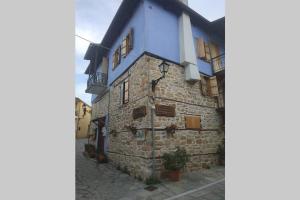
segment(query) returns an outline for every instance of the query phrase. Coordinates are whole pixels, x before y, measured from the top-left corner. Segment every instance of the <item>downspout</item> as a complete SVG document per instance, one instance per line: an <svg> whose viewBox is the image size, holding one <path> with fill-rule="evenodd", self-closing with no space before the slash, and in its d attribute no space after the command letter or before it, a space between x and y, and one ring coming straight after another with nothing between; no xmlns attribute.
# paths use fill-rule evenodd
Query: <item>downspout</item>
<svg viewBox="0 0 300 200"><path fill-rule="evenodd" d="M110 110L109 112L110 106L110 97L111 99L110 90L110 85L108 88L109 92L108 90L109 96L108 103L107 118L107 126L106 130L107 132L106 134L108 138L107 137L108 142L107 147L107 152L109 148L110 131ZM107 72L107 77L108 75L108 70ZM108 77L107 78L108 80Z"/></svg>
<svg viewBox="0 0 300 200"><path fill-rule="evenodd" d="M152 100L153 100L153 104L151 106L151 128L152 132L151 137L152 141L151 146L152 144L152 176L151 174L152 178L154 178L155 170L155 152L154 147L155 149L155 144L154 139L155 141L154 132L154 115L155 103L154 105L155 101L155 95L153 95Z"/></svg>
<svg viewBox="0 0 300 200"><path fill-rule="evenodd" d="M149 83L148 92L149 98L148 98L150 106L151 112L150 120L151 132L151 147L152 153L151 151L152 163L152 168L151 177L154 178L155 174L155 149L154 151L155 145L155 141L154 133L155 135L154 124L154 118L155 100L155 94L152 90L152 81L150 79L150 67L148 64L148 77Z"/></svg>

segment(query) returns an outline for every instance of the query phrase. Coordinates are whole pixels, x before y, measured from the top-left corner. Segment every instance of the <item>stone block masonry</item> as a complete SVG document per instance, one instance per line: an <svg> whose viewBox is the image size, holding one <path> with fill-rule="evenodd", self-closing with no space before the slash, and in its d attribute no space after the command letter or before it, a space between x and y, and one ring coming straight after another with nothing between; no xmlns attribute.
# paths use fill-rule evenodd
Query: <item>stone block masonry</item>
<svg viewBox="0 0 300 200"><path fill-rule="evenodd" d="M153 104L151 85L151 80L158 79L161 75L158 66L163 60L144 54L122 75L112 83L108 92L103 96L101 100L93 104L92 119L104 116L109 112L109 127L110 131L114 130L117 134L109 136L109 145L108 156L110 161L116 166L122 168L126 168L132 176L138 177L144 180L151 175L152 166L151 107ZM200 82L190 83L185 81L184 70L182 66L170 63L169 70L164 79L161 80L156 87L154 104L175 106L175 117L156 116L154 113L154 155L156 159L156 173L158 176L163 169L162 162L160 157L165 153L175 150L176 146L184 147L191 156L190 162L187 165L187 170L191 171L200 169L206 165L215 165L217 162L217 148L224 137L224 133L220 128L222 121L222 116L216 111L217 105L217 100L213 97L203 96L201 93L201 87ZM201 120L201 130L186 129L185 116L200 116ZM125 79L129 79L129 101L126 105L121 103L121 87L122 83ZM133 109L146 106L146 116L135 119L133 117ZM126 126L134 126L138 130L142 130L145 134L144 138L137 138ZM177 129L173 135L167 134L165 128L173 124L177 125Z"/></svg>

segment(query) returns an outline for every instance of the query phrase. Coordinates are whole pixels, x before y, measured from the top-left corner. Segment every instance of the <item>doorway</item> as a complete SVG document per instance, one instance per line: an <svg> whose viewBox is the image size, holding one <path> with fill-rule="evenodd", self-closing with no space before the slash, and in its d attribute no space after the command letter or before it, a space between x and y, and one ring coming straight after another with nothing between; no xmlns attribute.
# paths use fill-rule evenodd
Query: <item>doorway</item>
<svg viewBox="0 0 300 200"><path fill-rule="evenodd" d="M97 129L98 127L97 135L98 133L97 139L98 137L97 144L97 153L98 155L103 154L104 154L104 142L105 136L103 134L103 127L105 127L105 117L104 117L98 119L99 121L98 120L98 125Z"/></svg>

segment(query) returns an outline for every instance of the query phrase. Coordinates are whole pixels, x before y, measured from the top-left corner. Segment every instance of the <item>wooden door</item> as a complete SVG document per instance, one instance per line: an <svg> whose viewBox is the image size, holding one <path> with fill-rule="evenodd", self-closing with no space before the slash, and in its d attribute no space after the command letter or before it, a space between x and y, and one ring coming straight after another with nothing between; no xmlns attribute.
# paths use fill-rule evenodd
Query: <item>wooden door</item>
<svg viewBox="0 0 300 200"><path fill-rule="evenodd" d="M97 148L98 146L97 151L99 153L104 153L104 138L103 134L102 129L104 126L103 119L99 119L98 128L98 135Z"/></svg>

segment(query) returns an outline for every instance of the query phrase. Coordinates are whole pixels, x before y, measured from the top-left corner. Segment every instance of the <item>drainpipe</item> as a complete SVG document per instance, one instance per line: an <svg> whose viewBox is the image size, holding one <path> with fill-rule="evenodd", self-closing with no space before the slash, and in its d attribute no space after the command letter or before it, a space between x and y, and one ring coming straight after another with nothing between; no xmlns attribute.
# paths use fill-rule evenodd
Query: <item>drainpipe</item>
<svg viewBox="0 0 300 200"><path fill-rule="evenodd" d="M151 133L152 145L151 143L152 147L152 175L151 175L154 179L155 169L155 149L154 151L155 144L154 139L155 141L154 132L154 115L155 103L154 105L155 100L155 96L153 96L153 104L151 106L151 123L152 135Z"/></svg>
<svg viewBox="0 0 300 200"><path fill-rule="evenodd" d="M106 139L109 140L110 134L110 111L109 113L110 105L110 100L111 96L110 91L110 85L108 88L109 97L108 102L107 118L107 127L106 132L107 130L106 137L109 137ZM107 148L108 150L109 148L109 141L108 140ZM107 82L108 80L108 72L107 74Z"/></svg>

